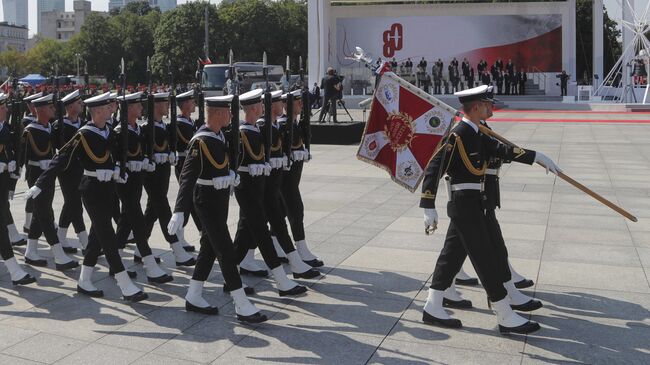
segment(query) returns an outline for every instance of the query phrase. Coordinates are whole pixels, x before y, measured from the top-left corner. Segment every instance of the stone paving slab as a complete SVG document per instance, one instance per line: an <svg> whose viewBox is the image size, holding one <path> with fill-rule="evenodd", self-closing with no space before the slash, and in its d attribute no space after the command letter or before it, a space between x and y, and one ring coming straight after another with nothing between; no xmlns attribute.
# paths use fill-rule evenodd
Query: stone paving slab
<svg viewBox="0 0 650 365"><path fill-rule="evenodd" d="M257 290L252 299L271 319L263 325L249 326L237 323L230 297L222 292L223 278L216 264L207 284L205 297L220 308L220 315L213 317L184 312L184 297L192 269L174 267L171 253L157 224L149 242L175 281L158 287L147 283L143 267L132 262L132 246L125 249L124 263L139 274L135 281L151 295L149 300L132 306L122 302L113 278L108 276L105 259L100 259L94 278L107 297L97 300L76 295L77 269L63 274L55 270L51 261L48 268L25 268L40 280L36 286L14 288L4 265L0 265L0 364L84 363L189 364L434 364L650 364L650 222L650 126L633 124L493 123L495 129L520 145L539 149L557 160L566 173L637 215L640 222L632 223L542 169L516 164L502 167L502 207L498 214L514 268L538 284L524 292L543 301L545 306L530 316L541 323L542 330L530 336L500 336L496 330L496 319L487 305L484 290L480 287L458 287L459 291L474 303L474 309L450 311L465 324L461 331L428 326L420 321L430 279L448 224L444 208L447 192L441 186L438 197L440 224L434 236L424 236L418 194L410 194L389 180L385 172L355 159L356 146L313 146L314 160L305 166L301 187L306 208L305 221L309 245L325 262L320 279L300 281L311 288L305 297L280 300L270 279L245 277L243 281ZM22 226L25 182L20 180L11 209L18 226ZM239 211L233 198L229 212L228 225L234 235ZM191 222L185 234L187 240L198 246L199 233ZM171 179L169 199L174 200L179 185ZM57 214L63 201L58 191L53 206ZM40 246L42 256L52 257L44 240ZM23 262L24 247L14 249L19 262ZM475 276L470 263L465 262L464 270ZM71 229L68 239L77 242Z"/></svg>

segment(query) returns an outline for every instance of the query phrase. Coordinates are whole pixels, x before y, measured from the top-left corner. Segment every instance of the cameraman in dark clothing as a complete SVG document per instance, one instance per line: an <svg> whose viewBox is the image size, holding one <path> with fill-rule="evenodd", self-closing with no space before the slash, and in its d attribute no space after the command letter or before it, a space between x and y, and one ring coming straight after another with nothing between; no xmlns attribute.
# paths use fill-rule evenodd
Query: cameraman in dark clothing
<svg viewBox="0 0 650 365"><path fill-rule="evenodd" d="M324 97L323 106L319 118L319 122L322 123L329 112L333 119L333 123L337 123L336 103L340 96L342 91L341 79L337 76L335 71L332 67L328 67L327 74L323 79L321 83L321 89L324 90Z"/></svg>

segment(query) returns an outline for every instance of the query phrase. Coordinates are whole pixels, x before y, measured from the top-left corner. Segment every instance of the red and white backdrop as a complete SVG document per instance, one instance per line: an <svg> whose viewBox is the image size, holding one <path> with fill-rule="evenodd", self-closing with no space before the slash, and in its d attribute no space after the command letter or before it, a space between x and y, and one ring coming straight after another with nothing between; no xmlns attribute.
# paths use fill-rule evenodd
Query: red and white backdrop
<svg viewBox="0 0 650 365"><path fill-rule="evenodd" d="M460 62L466 57L474 68L481 59L486 59L491 66L497 58L502 58L505 64L511 58L517 67L535 67L544 72L561 72L563 63L562 50L563 35L562 22L562 14L527 15L470 15L410 16L393 17L387 16L361 17L342 17L336 19L336 52L339 69L354 65L344 57L353 53L355 46L360 46L374 58L390 59L394 58L400 62L410 57L416 66L423 56L431 68L433 60L442 59L446 67L454 56Z"/></svg>

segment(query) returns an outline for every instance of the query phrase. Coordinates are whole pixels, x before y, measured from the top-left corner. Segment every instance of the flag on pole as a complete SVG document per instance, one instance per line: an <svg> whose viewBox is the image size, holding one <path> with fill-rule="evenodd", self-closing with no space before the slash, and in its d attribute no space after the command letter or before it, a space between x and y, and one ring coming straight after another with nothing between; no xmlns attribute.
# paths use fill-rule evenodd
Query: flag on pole
<svg viewBox="0 0 650 365"><path fill-rule="evenodd" d="M424 175L425 168L457 114L456 110L402 79L392 72L384 72L375 90L369 116L357 155L360 160L374 165L386 170L395 182L412 192L416 190Z"/></svg>

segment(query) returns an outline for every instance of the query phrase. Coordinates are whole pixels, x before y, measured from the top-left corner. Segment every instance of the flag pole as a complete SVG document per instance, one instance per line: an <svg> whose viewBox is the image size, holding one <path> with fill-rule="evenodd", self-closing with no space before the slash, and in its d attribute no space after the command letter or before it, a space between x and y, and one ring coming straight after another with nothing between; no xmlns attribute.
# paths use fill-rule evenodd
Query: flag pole
<svg viewBox="0 0 650 365"><path fill-rule="evenodd" d="M632 221L637 223L638 219L629 212L610 201L588 188L562 172L558 172L557 175L558 176L567 182L588 195ZM489 135L505 144L515 147L518 147L513 143L492 130L481 125L479 128L485 134ZM545 164L537 163L546 168Z"/></svg>

